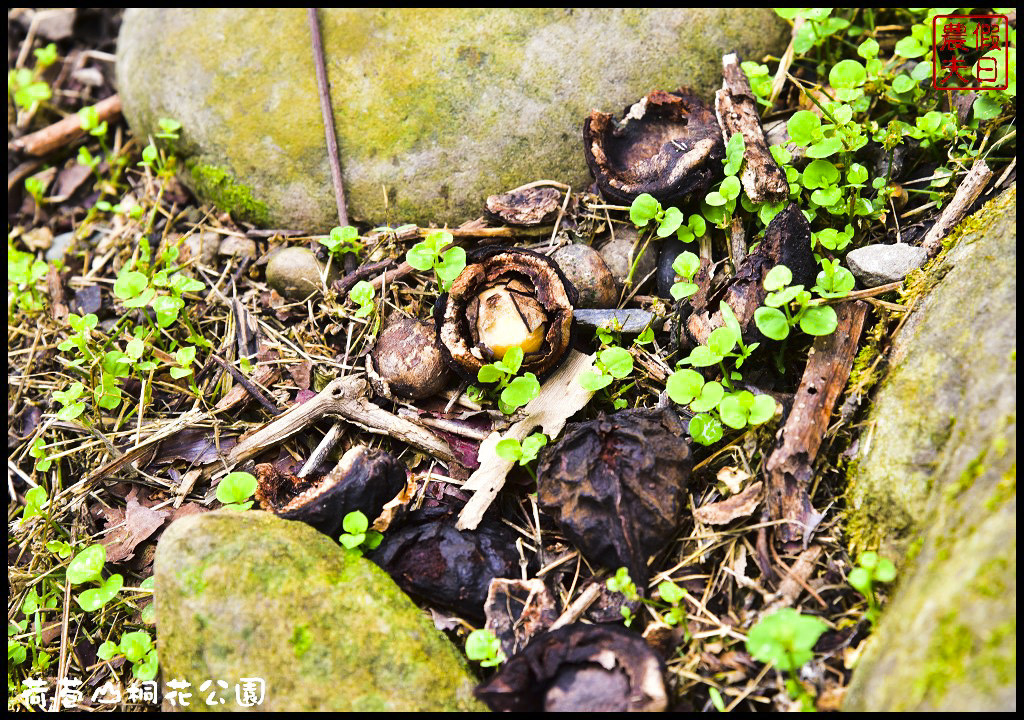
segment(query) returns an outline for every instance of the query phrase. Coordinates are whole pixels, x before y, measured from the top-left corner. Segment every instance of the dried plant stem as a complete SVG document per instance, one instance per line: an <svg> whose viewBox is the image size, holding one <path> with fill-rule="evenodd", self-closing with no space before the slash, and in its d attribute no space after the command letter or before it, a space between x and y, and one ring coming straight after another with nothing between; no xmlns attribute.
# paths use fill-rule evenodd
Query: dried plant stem
<svg viewBox="0 0 1024 720"><path fill-rule="evenodd" d="M307 8L308 18L310 28L318 93L322 112L328 156L334 188L340 226L347 226L349 223L337 142L324 57L323 43L316 8Z"/></svg>

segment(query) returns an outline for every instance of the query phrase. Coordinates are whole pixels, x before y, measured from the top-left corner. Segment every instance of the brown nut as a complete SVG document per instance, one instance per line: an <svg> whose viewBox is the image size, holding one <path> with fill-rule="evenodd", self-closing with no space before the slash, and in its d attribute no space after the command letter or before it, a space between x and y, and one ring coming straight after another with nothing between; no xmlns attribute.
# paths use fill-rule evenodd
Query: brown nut
<svg viewBox="0 0 1024 720"><path fill-rule="evenodd" d="M480 367L503 357L513 347L520 347L525 354L520 370L542 376L559 366L571 346L574 308L577 301L576 290L553 261L537 253L516 249L491 248L476 252L468 258L466 267L435 305L434 316L440 349L448 364L465 379L475 383Z"/></svg>
<svg viewBox="0 0 1024 720"><path fill-rule="evenodd" d="M691 193L704 193L723 173L721 161L725 152L721 130L713 111L700 99L683 87L673 93L654 91L627 109L621 122L615 122L610 114L594 110L584 124L583 133L585 155L589 167L605 197L628 205L641 193L649 193L666 206L675 204Z"/></svg>
<svg viewBox="0 0 1024 720"><path fill-rule="evenodd" d="M396 396L411 399L422 399L440 392L448 383L451 376L438 348L432 323L422 322L412 318L403 318L384 329L378 338L367 362L367 375L375 394L389 398Z"/></svg>

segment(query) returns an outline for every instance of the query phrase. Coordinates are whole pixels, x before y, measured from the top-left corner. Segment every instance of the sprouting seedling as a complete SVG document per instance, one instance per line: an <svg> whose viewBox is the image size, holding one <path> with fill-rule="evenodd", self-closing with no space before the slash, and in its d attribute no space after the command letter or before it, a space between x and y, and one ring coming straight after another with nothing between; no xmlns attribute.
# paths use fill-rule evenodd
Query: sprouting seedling
<svg viewBox="0 0 1024 720"><path fill-rule="evenodd" d="M745 151L745 142L743 134L736 131L730 139L726 147L726 157L723 161L724 169L725 176L734 176L738 174L741 168Z"/></svg>
<svg viewBox="0 0 1024 720"><path fill-rule="evenodd" d="M406 260L415 269L423 271L433 269L439 285L443 291L447 291L454 280L466 266L466 254L464 249L458 246L443 250L446 246L451 244L454 240L452 234L446 231L439 230L429 233L423 241L414 245L406 254Z"/></svg>
<svg viewBox="0 0 1024 720"><path fill-rule="evenodd" d="M176 366L169 367L169 372L172 378L179 379L193 375L192 364L195 362L196 350L195 346L185 346L177 350L174 355Z"/></svg>
<svg viewBox="0 0 1024 720"><path fill-rule="evenodd" d="M23 511L23 519L27 520L34 517L40 517L44 515L43 507L46 503L48 499L46 489L40 486L28 489L25 494L25 505ZM37 438L38 443L42 441L42 438ZM39 469L39 463L37 463L37 469ZM44 452L43 457L46 457Z"/></svg>
<svg viewBox="0 0 1024 720"><path fill-rule="evenodd" d="M609 385L616 379L622 379L628 377L633 369L633 358L631 353L623 347L612 346L601 350L598 354L595 366L580 376L579 383L585 389L593 391L601 390Z"/></svg>
<svg viewBox="0 0 1024 720"><path fill-rule="evenodd" d="M816 285L811 289L821 297L826 298L837 298L847 296L855 286L855 279L852 273L840 265L839 259L830 260L822 257L821 262L823 270L817 274Z"/></svg>
<svg viewBox="0 0 1024 720"><path fill-rule="evenodd" d="M108 122L105 120L101 121L96 106L86 106L79 110L78 114L81 129L96 137L103 137L107 134L108 128Z"/></svg>
<svg viewBox="0 0 1024 720"><path fill-rule="evenodd" d="M668 625L674 627L681 624L685 619L685 610L680 604L686 595L686 590L680 587L670 580L664 580L657 586L658 594L661 600L670 606L662 616L662 620Z"/></svg>
<svg viewBox="0 0 1024 720"><path fill-rule="evenodd" d="M778 265L771 269L764 278L763 285L769 292L765 300L765 305L755 311L754 318L758 329L767 337L774 340L783 340L789 336L790 328L799 324L800 329L807 334L817 336L830 334L836 329L838 321L835 311L827 305L810 306L811 294L800 285L789 285L792 281L792 272L784 265ZM791 302L797 305L796 312L791 312L790 307Z"/></svg>
<svg viewBox="0 0 1024 720"><path fill-rule="evenodd" d="M177 120L170 118L158 118L158 126L161 131L153 136L161 139L174 140L179 139L179 132L183 125Z"/></svg>
<svg viewBox="0 0 1024 720"><path fill-rule="evenodd" d="M732 393L723 398L719 404L718 411L723 423L734 429L742 429L748 425L752 426L765 423L774 416L776 409L776 402L770 395L754 395L748 391L742 391L737 393Z"/></svg>
<svg viewBox="0 0 1024 720"><path fill-rule="evenodd" d="M703 218L698 215L693 215L687 220L682 212L678 208L670 207L664 210L658 200L649 194L643 193L634 200L630 208L630 220L638 228L647 227L652 221L656 224L655 233L657 237L664 238L675 233L682 242L691 242L694 238L703 236L706 230L706 225Z"/></svg>
<svg viewBox="0 0 1024 720"><path fill-rule="evenodd" d="M348 295L350 300L354 302L359 306L353 315L357 318L365 317L374 311L375 307L373 300L375 293L375 289L372 284L364 280L360 280L351 288Z"/></svg>
<svg viewBox="0 0 1024 720"><path fill-rule="evenodd" d="M544 433L535 432L523 439L521 444L518 439L512 437L504 438L497 443L494 450L498 456L509 461L515 462L524 467L532 474L529 464L536 459L540 451L548 442L548 438Z"/></svg>
<svg viewBox="0 0 1024 720"><path fill-rule="evenodd" d="M801 700L805 707L813 706L813 701L795 677L799 671L813 656L813 647L828 627L827 623L816 617L803 615L791 608L783 608L760 619L750 630L746 642L747 651L755 660L772 664L781 671L787 673L787 689L791 697Z"/></svg>
<svg viewBox="0 0 1024 720"><path fill-rule="evenodd" d="M25 179L24 184L26 190L35 202L37 207L42 207L45 202L44 196L46 189L46 185L45 181L37 176L32 176Z"/></svg>
<svg viewBox="0 0 1024 720"><path fill-rule="evenodd" d="M345 226L343 227L336 227L331 230L328 236L319 238L319 242L326 247L332 255L340 256L346 253L352 253L358 255L361 248L359 240L360 236L358 230L352 226Z"/></svg>
<svg viewBox="0 0 1024 720"><path fill-rule="evenodd" d="M496 388L500 392L498 406L504 413L509 414L528 403L539 395L540 385L536 375L530 372L517 376L523 362L524 352L521 347L512 347L505 353L504 357L494 362L483 366L478 370L477 377L480 383L492 385L497 383Z"/></svg>
<svg viewBox="0 0 1024 720"><path fill-rule="evenodd" d="M369 529L369 520L363 512L356 510L346 514L341 525L345 532L339 537L339 541L345 548L362 554L362 548L372 550L379 546L383 538L381 533Z"/></svg>
<svg viewBox="0 0 1024 720"><path fill-rule="evenodd" d="M109 640L103 642L97 650L97 656L102 660L108 661L119 655L123 655L132 665L133 676L139 680L146 681L155 678L159 667L157 653L152 638L148 632L144 631L123 632L119 644Z"/></svg>
<svg viewBox="0 0 1024 720"><path fill-rule="evenodd" d="M106 561L106 551L104 546L100 544L95 544L86 548L72 559L66 571L66 576L69 583L76 585L92 582L100 582L100 587L85 590L78 596L77 601L82 609L90 612L100 608L112 600L123 587L123 577L119 574L113 574L104 581L102 577L102 570Z"/></svg>
<svg viewBox="0 0 1024 720"><path fill-rule="evenodd" d="M636 602L641 600L636 586L625 567L619 567L615 574L606 581L606 586L611 592L622 594L628 602ZM620 611L625 621L627 627L630 625L635 615L627 605L623 604L620 609Z"/></svg>
<svg viewBox="0 0 1024 720"><path fill-rule="evenodd" d="M880 608L874 592L874 583L890 583L896 578L896 568L890 559L880 557L874 550L862 554L858 561L858 566L851 570L847 579L850 585L867 598L869 606L865 616L872 625L876 624L880 616Z"/></svg>
<svg viewBox="0 0 1024 720"><path fill-rule="evenodd" d="M229 474L222 479L217 488L216 497L223 504L225 509L237 511L247 510L252 507L253 502L250 498L254 495L257 487L257 480L251 473L236 471Z"/></svg>
<svg viewBox="0 0 1024 720"><path fill-rule="evenodd" d="M700 268L700 260L697 255L689 251L682 251L673 262L672 268L676 275L684 279L673 284L670 289L671 296L677 301L694 295L699 289L698 285L693 282L694 277Z"/></svg>
<svg viewBox="0 0 1024 720"><path fill-rule="evenodd" d="M466 641L466 654L469 659L480 663L481 667L496 667L505 661L506 657L501 648L501 644L494 632L488 629L476 629L469 634Z"/></svg>

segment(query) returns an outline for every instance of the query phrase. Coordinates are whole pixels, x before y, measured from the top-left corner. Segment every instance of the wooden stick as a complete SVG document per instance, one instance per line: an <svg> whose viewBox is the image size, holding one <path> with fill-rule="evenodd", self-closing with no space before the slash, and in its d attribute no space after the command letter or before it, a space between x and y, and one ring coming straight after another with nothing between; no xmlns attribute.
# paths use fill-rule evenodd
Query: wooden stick
<svg viewBox="0 0 1024 720"><path fill-rule="evenodd" d="M359 427L372 433L391 436L448 463L454 462L455 457L445 442L421 426L382 409L367 399L367 382L361 378L350 376L333 380L318 395L304 403L294 406L270 423L244 438L230 451L228 464L237 464L285 440L325 416L338 416Z"/></svg>
<svg viewBox="0 0 1024 720"><path fill-rule="evenodd" d="M330 100L330 91L327 79L322 38L316 8L307 8L312 43L318 93L321 107L328 154L340 225L346 227L349 223L336 136L334 125L333 112Z"/></svg>
<svg viewBox="0 0 1024 720"><path fill-rule="evenodd" d="M786 176L771 154L766 142L749 80L739 66L738 57L734 52L723 56L723 87L716 92L715 109L726 143L738 132L743 136L745 145L743 165L739 176L747 196L754 202L779 202L788 198L789 188Z"/></svg>
<svg viewBox="0 0 1024 720"><path fill-rule="evenodd" d="M9 150L22 152L34 156L44 156L85 136L86 131L82 129L79 114L72 114L45 128L12 141L8 145ZM97 103L95 107L101 122L105 121L114 122L119 118L122 112L121 98L116 94Z"/></svg>
<svg viewBox="0 0 1024 720"><path fill-rule="evenodd" d="M950 203L943 211L940 217L927 233L922 243L922 247L928 251L929 257L934 257L941 249L943 240L957 223L961 220L987 185L993 174L983 159L979 158L974 163L971 169L962 182Z"/></svg>
<svg viewBox="0 0 1024 720"><path fill-rule="evenodd" d="M868 306L859 300L837 306L838 327L831 335L816 337L789 415L781 432L777 444L766 465L768 475L767 504L770 519L786 521L778 527L779 536L785 543L803 538L805 544L823 516L813 509L808 494L814 463L836 402L849 377Z"/></svg>

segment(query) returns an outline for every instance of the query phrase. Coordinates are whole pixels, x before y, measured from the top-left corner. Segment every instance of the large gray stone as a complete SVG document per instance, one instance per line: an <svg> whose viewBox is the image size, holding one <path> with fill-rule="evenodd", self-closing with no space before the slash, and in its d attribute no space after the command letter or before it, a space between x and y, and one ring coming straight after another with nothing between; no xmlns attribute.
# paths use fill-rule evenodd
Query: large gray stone
<svg viewBox="0 0 1024 720"><path fill-rule="evenodd" d="M853 675L845 703L846 711L975 711L1016 709L1016 644L1016 190L1015 186L963 223L954 247L910 281L921 289L917 305L893 345L889 359L891 369L880 387L860 440L861 453L850 476L848 530L855 550L877 548L900 563L897 587Z"/></svg>
<svg viewBox="0 0 1024 720"><path fill-rule="evenodd" d="M471 696L475 682L461 654L381 569L363 558L348 553L326 536L302 523L283 520L266 513L221 511L179 519L161 536L155 560L155 596L158 649L163 678L190 681L195 693L205 680L223 680L233 688L223 692L229 700L219 709L236 710L233 686L242 678L262 678L266 684L264 703L258 709L269 711L441 711L486 709ZM192 709L207 709L204 700L195 694Z"/></svg>
<svg viewBox="0 0 1024 720"><path fill-rule="evenodd" d="M590 181L581 146L582 122L593 107L617 113L650 91L688 85L710 98L720 85L721 54L734 51L751 60L785 50L788 26L768 9L553 9L521 8L432 9L321 9L320 15L350 216L359 220L457 223L480 215L486 196L541 178L554 178L580 188ZM159 117L177 118L185 128L177 148L187 163L187 181L204 197L243 218L266 225L323 232L337 223L305 9L199 9L136 9L125 12L118 48L117 79L127 119L140 138L156 132Z"/></svg>

